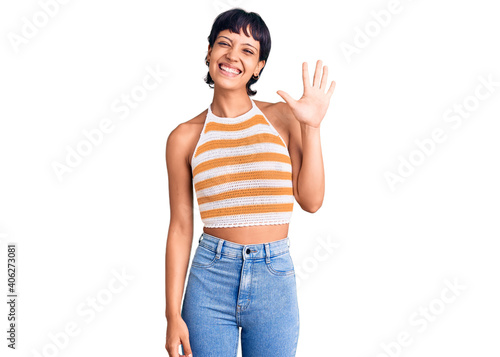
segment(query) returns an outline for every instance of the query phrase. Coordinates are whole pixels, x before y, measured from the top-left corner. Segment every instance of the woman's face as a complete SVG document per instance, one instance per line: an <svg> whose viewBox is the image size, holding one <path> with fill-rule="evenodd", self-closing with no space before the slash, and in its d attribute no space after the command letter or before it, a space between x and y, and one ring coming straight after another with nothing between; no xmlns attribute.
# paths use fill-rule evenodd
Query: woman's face
<svg viewBox="0 0 500 357"><path fill-rule="evenodd" d="M228 30L223 30L218 35L214 43L213 48L208 48L207 58L210 62L209 67L210 74L215 84L227 88L245 87L247 83L253 75L258 76L260 71L265 64L265 60L259 61L260 47L260 43L253 38L247 36L242 32L238 33L232 33Z"/></svg>

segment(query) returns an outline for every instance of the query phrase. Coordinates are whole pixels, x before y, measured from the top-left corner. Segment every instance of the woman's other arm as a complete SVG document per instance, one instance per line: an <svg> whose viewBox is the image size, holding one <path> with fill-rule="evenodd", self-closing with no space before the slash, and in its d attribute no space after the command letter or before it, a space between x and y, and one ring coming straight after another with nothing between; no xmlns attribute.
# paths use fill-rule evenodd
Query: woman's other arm
<svg viewBox="0 0 500 357"><path fill-rule="evenodd" d="M166 161L168 176L170 211L170 218L166 249L165 268L166 290L166 316L167 320L171 317L180 316L181 303L190 256L193 236L193 196L191 172L190 165L188 161L189 150L187 138L189 126L180 123L169 135L166 146Z"/></svg>
<svg viewBox="0 0 500 357"><path fill-rule="evenodd" d="M185 356L191 356L191 351L188 328L181 316L181 305L185 282L190 256L193 237L193 196L191 170L188 159L189 145L189 127L183 123L176 127L168 137L166 147L166 163L168 175L169 198L170 204L170 218L165 257L165 285L167 330L165 347L170 357L179 357L178 349L182 343Z"/></svg>

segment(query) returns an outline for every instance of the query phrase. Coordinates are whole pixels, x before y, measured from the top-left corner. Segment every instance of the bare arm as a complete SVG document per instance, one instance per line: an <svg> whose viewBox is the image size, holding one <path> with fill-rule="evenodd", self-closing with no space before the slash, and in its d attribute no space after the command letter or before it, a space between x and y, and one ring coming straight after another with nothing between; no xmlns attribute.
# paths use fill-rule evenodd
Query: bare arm
<svg viewBox="0 0 500 357"><path fill-rule="evenodd" d="M289 123L289 151L292 163L292 178L295 198L303 210L312 213L316 212L321 206L323 202L325 190L325 177L321 145L319 128L314 128L298 122L294 117L290 109L285 103L280 103L282 114Z"/></svg>
<svg viewBox="0 0 500 357"><path fill-rule="evenodd" d="M169 197L170 203L170 220L166 248L165 265L166 309L165 313L167 320L181 316L181 305L185 282L190 256L193 237L193 195L191 171L188 159L189 153L188 142L186 138L186 132L189 128L180 123L169 135L166 146L166 162L168 174Z"/></svg>
<svg viewBox="0 0 500 357"><path fill-rule="evenodd" d="M317 60L312 87L310 82L307 62L302 63L304 93L299 100L295 100L287 93L280 90L276 92L286 101L281 111L288 118L289 126L289 149L292 162L292 175L294 190L294 195L297 201L303 209L312 213L318 210L323 203L325 187L324 169L320 139L320 125L327 111L336 84L334 80L325 94L328 74L328 66L322 66L322 60Z"/></svg>

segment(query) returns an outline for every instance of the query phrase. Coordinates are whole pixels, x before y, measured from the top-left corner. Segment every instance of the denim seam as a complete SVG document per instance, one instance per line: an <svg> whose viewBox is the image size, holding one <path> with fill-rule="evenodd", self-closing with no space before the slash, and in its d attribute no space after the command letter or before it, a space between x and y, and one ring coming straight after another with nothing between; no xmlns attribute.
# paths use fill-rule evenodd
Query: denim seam
<svg viewBox="0 0 500 357"><path fill-rule="evenodd" d="M203 241L205 240L201 240L198 244L199 245L206 248L211 250L212 251L217 251L217 243L213 242L212 242L215 246L214 248L212 244L208 244ZM273 251L271 254L273 255L277 255L285 253L291 250L290 249L289 247L284 247L286 248L277 251ZM258 244L248 244L249 246L252 245L256 245L267 244L265 243L260 243ZM238 249L236 248L228 247L231 249ZM268 243L272 246L273 242Z"/></svg>
<svg viewBox="0 0 500 357"><path fill-rule="evenodd" d="M217 253L217 248L200 242L199 245L200 246L212 252ZM238 257L238 255L225 253L221 252L221 256L236 257Z"/></svg>
<svg viewBox="0 0 500 357"><path fill-rule="evenodd" d="M286 276L291 276L295 274L294 269L287 271L279 271L275 270L268 264L267 263L268 269L272 275L277 276L285 277Z"/></svg>
<svg viewBox="0 0 500 357"><path fill-rule="evenodd" d="M236 340L236 342L234 350L234 357L237 357L238 346L239 340L239 328L237 327L238 332L238 336Z"/></svg>
<svg viewBox="0 0 500 357"><path fill-rule="evenodd" d="M207 245L201 242L200 241L199 246L200 246L206 249L211 251L212 252L216 252L216 248L215 251L212 246Z"/></svg>
<svg viewBox="0 0 500 357"><path fill-rule="evenodd" d="M294 344L294 348L292 354L292 356L295 356L296 354L298 342L300 321L298 318L296 333ZM297 313L298 315L298 311L297 309Z"/></svg>
<svg viewBox="0 0 500 357"><path fill-rule="evenodd" d="M295 270L293 266L292 269L287 271L279 271L274 269L272 265L272 264L271 260L268 264L266 261L266 266L270 273L276 276L290 276L294 274L295 272ZM290 258L291 260L291 257Z"/></svg>
<svg viewBox="0 0 500 357"><path fill-rule="evenodd" d="M271 253L270 258L276 257L285 254L290 251L289 249L285 249L275 252ZM210 251L215 253L217 252L216 248L213 247L200 242L199 245L200 246ZM221 256L224 256L236 258L240 256L239 255L224 253L221 252ZM248 258L251 259L253 258ZM261 258L264 259L266 258Z"/></svg>
<svg viewBox="0 0 500 357"><path fill-rule="evenodd" d="M200 265L196 263L192 263L191 266L197 268L203 269L207 269L215 265L216 259L214 258L209 264L205 265Z"/></svg>
<svg viewBox="0 0 500 357"><path fill-rule="evenodd" d="M201 265L194 262L195 261L191 262L191 266L194 267L192 266L202 269L207 269L215 265L217 259L215 254L210 263Z"/></svg>
<svg viewBox="0 0 500 357"><path fill-rule="evenodd" d="M288 252L290 251L287 249L277 252L271 253L270 258L278 256L280 256L287 253Z"/></svg>
<svg viewBox="0 0 500 357"><path fill-rule="evenodd" d="M253 284L252 282L254 275L254 270L255 262L252 262L251 266L250 277L252 280L251 279L250 284L249 295L247 296L251 297L252 295L252 288ZM245 310L249 307L251 302L250 298L247 299L248 302L245 308Z"/></svg>

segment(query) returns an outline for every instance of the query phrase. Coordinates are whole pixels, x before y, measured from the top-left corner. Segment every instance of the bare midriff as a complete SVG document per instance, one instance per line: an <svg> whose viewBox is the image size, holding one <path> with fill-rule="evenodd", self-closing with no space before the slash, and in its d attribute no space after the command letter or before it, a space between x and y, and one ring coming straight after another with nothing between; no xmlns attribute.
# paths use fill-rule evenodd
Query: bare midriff
<svg viewBox="0 0 500 357"><path fill-rule="evenodd" d="M289 223L285 224L271 225L262 225L238 227L216 228L204 227L203 230L206 233L219 238L243 245L267 243L283 239L288 236Z"/></svg>

